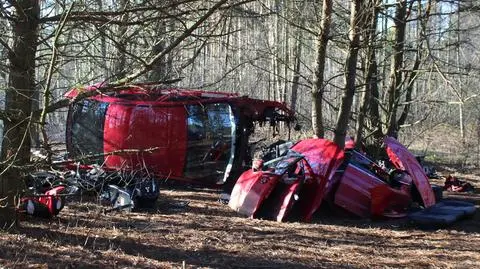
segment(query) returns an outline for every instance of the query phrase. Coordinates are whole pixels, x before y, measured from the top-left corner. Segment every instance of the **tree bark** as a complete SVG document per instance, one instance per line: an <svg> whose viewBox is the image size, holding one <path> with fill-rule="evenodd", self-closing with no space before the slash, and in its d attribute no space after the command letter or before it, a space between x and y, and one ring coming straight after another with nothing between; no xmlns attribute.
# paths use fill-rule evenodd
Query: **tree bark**
<svg viewBox="0 0 480 269"><path fill-rule="evenodd" d="M302 47L301 36L299 35L298 34L297 38L295 50L295 63L293 73L291 92L290 101L290 108L294 111L296 110L296 106L298 95L299 84L300 76L300 69L301 63Z"/></svg>
<svg viewBox="0 0 480 269"><path fill-rule="evenodd" d="M345 66L345 84L344 93L342 97L340 108L337 118L335 131L334 142L341 148L343 148L345 144L345 137L347 132L352 105L355 92L356 69L360 39L360 28L362 20L360 15L360 8L363 1L359 0L352 0L351 3L350 26L349 31L349 44L348 53Z"/></svg>
<svg viewBox="0 0 480 269"><path fill-rule="evenodd" d="M168 80L168 75L171 70L171 61L169 61L170 56L167 54L155 64L149 74L149 81L164 81ZM167 22L163 21L157 25L156 30L156 36L160 39L152 48L152 55L155 55L161 52L165 49L167 45L168 39L166 35L168 34L168 29Z"/></svg>
<svg viewBox="0 0 480 269"><path fill-rule="evenodd" d="M325 85L324 84L324 75L327 45L329 40L329 35L333 4L333 0L323 0L322 16L320 26L320 32L317 41L317 52L315 74L314 84L312 90L312 126L315 137L321 138L324 137L324 131L322 109L322 102Z"/></svg>
<svg viewBox="0 0 480 269"><path fill-rule="evenodd" d="M376 45L376 33L378 18L380 1L378 0L370 2L369 9L365 12L368 12L367 25L368 28L366 32L365 43L367 44L366 55L367 60L366 69L367 70L365 86L360 98L360 107L357 122L356 145L358 149L363 143L363 134L366 123L367 114L370 114L370 122L376 134L379 130L381 134L381 127L378 109L377 99L372 98L372 96L378 95L377 67L376 52L375 43ZM373 107L376 109L376 113L369 113Z"/></svg>
<svg viewBox="0 0 480 269"><path fill-rule="evenodd" d="M0 228L7 228L16 223L15 204L15 198L21 190L23 186L20 169L24 165L29 163L31 142L30 137L30 128L33 99L35 92L35 57L37 46L39 19L40 9L38 0L17 0L14 5L15 9L16 17L12 23L13 29L13 45L12 50L9 54L10 67L9 68L9 86L6 92L5 111L18 116L9 120L4 121L3 140L1 158L4 163L1 168L0 198L5 199L0 208Z"/></svg>
<svg viewBox="0 0 480 269"><path fill-rule="evenodd" d="M115 79L119 79L123 78L127 74L126 69L126 58L127 44L128 40L126 36L128 28L127 24L129 20L129 13L124 13L121 17L122 24L118 24L118 31L116 39L117 39L116 46L116 56L114 62L114 72L113 76ZM119 6L119 10L125 10L128 8L129 0L119 0L118 4Z"/></svg>
<svg viewBox="0 0 480 269"><path fill-rule="evenodd" d="M393 47L393 57L391 67L388 90L388 107L387 135L397 138L399 127L397 123L397 110L401 92L402 78L402 69L404 50L406 22L406 16L407 4L405 0L401 0L396 3L396 10L394 20L394 29L395 43Z"/></svg>
<svg viewBox="0 0 480 269"><path fill-rule="evenodd" d="M297 28L295 31L295 37L294 60L294 67L292 81L290 101L290 107L293 111L297 111L297 106L298 92L300 85L301 70L302 56L302 49L304 40L302 35L303 31ZM300 27L303 28L305 27L305 19L301 12L305 11L306 1L304 1L300 8L300 12L295 14L297 18L299 18Z"/></svg>

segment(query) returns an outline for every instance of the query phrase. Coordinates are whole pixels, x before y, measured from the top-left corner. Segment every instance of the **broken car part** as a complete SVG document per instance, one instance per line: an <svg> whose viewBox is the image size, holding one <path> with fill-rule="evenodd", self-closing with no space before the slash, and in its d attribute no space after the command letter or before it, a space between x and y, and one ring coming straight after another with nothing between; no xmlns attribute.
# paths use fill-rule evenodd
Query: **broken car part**
<svg viewBox="0 0 480 269"><path fill-rule="evenodd" d="M395 139L387 137L385 141L386 149L392 165L396 168L388 172L361 152L351 149L344 151L331 141L324 139L311 139L303 140L292 146L286 155L266 162L251 170L244 172L240 177L232 192L229 206L236 211L251 218L260 218L273 219L278 221L293 220L309 221L324 199L331 206L336 207L361 217L404 217L408 214L411 203L416 203L426 210L437 203L433 190L422 167L411 153Z"/></svg>

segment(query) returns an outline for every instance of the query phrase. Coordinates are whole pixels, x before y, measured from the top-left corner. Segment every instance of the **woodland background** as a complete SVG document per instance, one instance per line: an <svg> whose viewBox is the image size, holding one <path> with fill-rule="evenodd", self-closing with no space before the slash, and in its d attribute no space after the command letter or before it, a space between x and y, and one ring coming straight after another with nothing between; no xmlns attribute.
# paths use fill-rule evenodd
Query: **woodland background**
<svg viewBox="0 0 480 269"><path fill-rule="evenodd" d="M253 97L286 102L295 110L304 130L300 136L325 136L343 144L345 134L374 146L385 135L397 136L404 143L439 158L446 158L464 165L474 165L480 163L480 111L477 85L479 79L480 1L443 1L423 0L375 1L247 0L242 1L224 0L213 1L183 0L124 0L114 1L94 0L76 1L54 0L5 0L0 5L0 79L3 138L1 161L1 194L12 197L12 193L20 188L18 178L30 164L30 150L34 147L51 148L53 144L63 143L67 101L62 96L68 89L106 81L105 90L127 83L141 81L155 81L179 87L235 92Z"/></svg>

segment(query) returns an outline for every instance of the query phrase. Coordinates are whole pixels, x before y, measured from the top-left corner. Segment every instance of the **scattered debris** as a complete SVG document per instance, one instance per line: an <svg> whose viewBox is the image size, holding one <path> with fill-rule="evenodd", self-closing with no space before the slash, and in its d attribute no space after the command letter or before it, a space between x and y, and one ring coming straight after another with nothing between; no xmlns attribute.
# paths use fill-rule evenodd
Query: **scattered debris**
<svg viewBox="0 0 480 269"><path fill-rule="evenodd" d="M65 204L64 196L63 198L62 195L65 189L65 186L57 186L48 190L43 193L35 193L28 196L25 196L20 199L20 204L17 210L21 213L23 213L37 217L46 218L50 218L59 214L59 213L63 208Z"/></svg>
<svg viewBox="0 0 480 269"><path fill-rule="evenodd" d="M92 193L99 196L100 200L105 204L111 206L111 209L105 211L105 213L113 211L124 210L128 211L154 207L159 195L159 191L158 180L147 173L143 173L139 171L124 172L116 170L106 170L97 165L73 165L71 164L66 166L66 171L62 172L54 171L55 172L40 171L32 174L27 178L26 183L28 187L28 192L21 199L18 212L40 217L50 218L58 214L64 206L68 198L74 196L86 193Z"/></svg>
<svg viewBox="0 0 480 269"><path fill-rule="evenodd" d="M413 223L423 228L428 229L434 229L444 227L452 224L457 221L475 215L476 209L474 205L468 202L448 200L443 200L428 208L409 214L408 219Z"/></svg>
<svg viewBox="0 0 480 269"><path fill-rule="evenodd" d="M59 177L54 173L44 171L40 171L29 175L26 179L25 182L27 189L26 193L21 198L17 209L19 213L23 213L37 217L48 218L58 215L65 205L65 197L70 194L71 188L59 180Z"/></svg>
<svg viewBox="0 0 480 269"><path fill-rule="evenodd" d="M438 178L434 168L424 163L424 156L414 156L395 139L388 137L384 140L388 157L382 164L369 158L363 146L357 151L354 139L348 136L344 150L327 139L306 139L295 144L291 141L280 140L264 148L261 157L254 156L248 140L255 130L255 122L261 124L268 123L275 128L281 121L288 125L295 120L294 113L282 103L254 99L229 93L164 88L154 84L140 84L86 98L70 105L67 123L67 150L72 158L103 165L67 164L64 174L41 172L35 175L37 183L31 185L31 193L22 198L18 210L34 216L49 217L56 216L65 205L66 197L91 191L99 196L100 200L111 207L106 212L154 207L159 195L158 181L154 175L168 175L169 179L187 180L205 184L220 184L233 187L233 191L222 193L219 200L244 215L254 218L263 218L281 221L294 220L309 221L324 200L331 206L361 217L406 217L413 208L420 210L409 216L418 223L426 223L436 218L447 224L473 212L469 204L439 202L441 198L439 189L431 186L427 178ZM448 177L444 189L454 191L473 191L473 185ZM100 84L81 89L74 89L66 95L74 99L82 91L96 91ZM448 218L437 217L448 210ZM243 173L250 162L253 166ZM37 158L44 158L39 151Z"/></svg>
<svg viewBox="0 0 480 269"><path fill-rule="evenodd" d="M415 157L418 162L422 167L424 171L428 178L435 179L439 179L440 177L437 173L435 167L426 163L425 160L425 155L416 155Z"/></svg>
<svg viewBox="0 0 480 269"><path fill-rule="evenodd" d="M457 177L450 175L446 178L443 188L444 190L454 192L474 192L474 187L471 183L459 180Z"/></svg>
<svg viewBox="0 0 480 269"><path fill-rule="evenodd" d="M109 185L103 189L100 195L101 200L113 208L105 212L123 210L127 211L150 208L154 208L156 202L159 196L159 189L157 180L153 179L144 178L137 180L133 183L122 187L115 185Z"/></svg>
<svg viewBox="0 0 480 269"><path fill-rule="evenodd" d="M252 169L243 173L238 180L232 192L229 206L241 214L253 218L262 218L280 221L293 220L309 221L312 215L324 200L333 208L340 208L360 217L405 217L413 208L417 211L434 207L439 209L427 211L431 214L447 209L454 209L459 212L463 210L471 211L474 206L468 203L448 203L448 206L438 203L441 198L433 189L422 167L414 156L406 148L393 138L387 137L384 141L389 159L383 167L372 160L364 153L356 151L351 144L347 150L342 150L331 141L324 139L311 139L303 140L294 145L282 156L263 162L257 160ZM454 219L458 220L462 215L458 213ZM384 167L394 167L390 171Z"/></svg>
<svg viewBox="0 0 480 269"><path fill-rule="evenodd" d="M228 204L228 203L230 199L230 194L228 193L221 193L219 197L219 202L223 204Z"/></svg>

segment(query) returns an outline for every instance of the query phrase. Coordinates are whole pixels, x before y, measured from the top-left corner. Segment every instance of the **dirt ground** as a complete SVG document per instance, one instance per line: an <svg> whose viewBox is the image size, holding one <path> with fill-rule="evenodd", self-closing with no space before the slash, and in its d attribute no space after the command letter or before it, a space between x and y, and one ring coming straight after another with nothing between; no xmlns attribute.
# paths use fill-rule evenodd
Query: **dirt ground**
<svg viewBox="0 0 480 269"><path fill-rule="evenodd" d="M444 229L427 231L417 229L404 220L374 221L337 215L325 211L317 215L311 223L284 223L244 218L217 201L219 191L210 189L164 186L156 209L149 212L128 213L122 212L103 214L105 208L94 202L80 201L72 202L53 220L23 219L19 228L9 233L0 233L0 268L313 268L358 268L387 267L480 268L480 213L455 225ZM443 168L440 175L453 174L474 184L477 188L476 193L456 195L443 192L445 196L471 201L480 207L480 170L461 171ZM443 185L442 178L433 182Z"/></svg>

